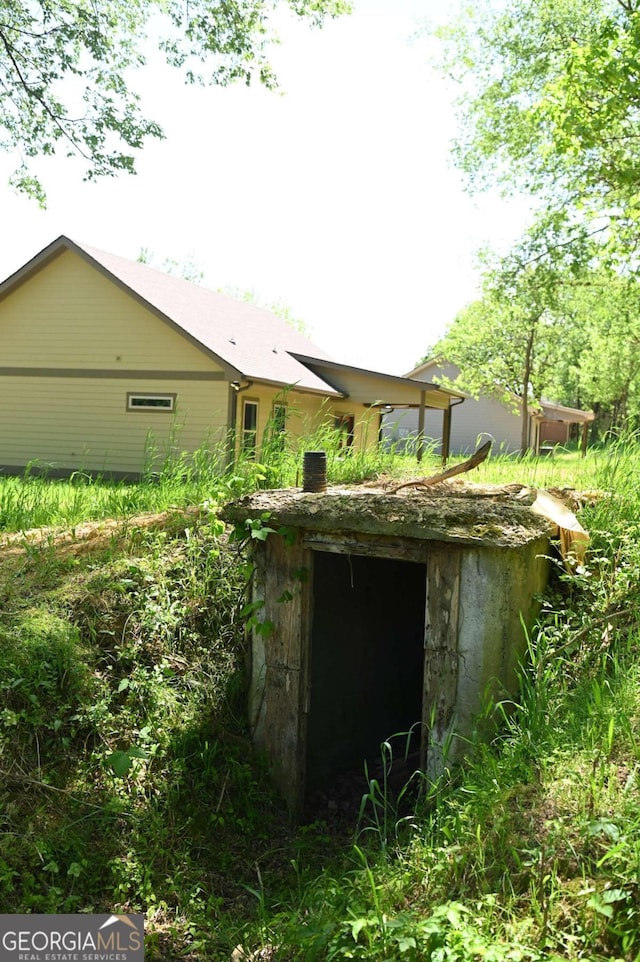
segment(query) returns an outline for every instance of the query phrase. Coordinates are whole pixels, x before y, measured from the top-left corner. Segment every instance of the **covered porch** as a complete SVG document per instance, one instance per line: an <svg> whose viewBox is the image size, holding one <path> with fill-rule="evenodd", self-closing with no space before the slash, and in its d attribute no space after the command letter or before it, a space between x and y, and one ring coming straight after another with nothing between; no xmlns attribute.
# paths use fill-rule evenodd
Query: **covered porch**
<svg viewBox="0 0 640 962"><path fill-rule="evenodd" d="M542 454L544 450L557 444L564 444L569 442L572 428L577 431L581 451L583 458L587 452L589 426L595 419L595 414L591 411L577 409L546 401L541 401L538 410L531 415L532 445L536 454Z"/></svg>
<svg viewBox="0 0 640 962"><path fill-rule="evenodd" d="M462 393L443 388L432 383L368 370L327 360L295 354L296 359L307 367L340 394L354 403L379 412L378 437L380 437L383 414L391 409L413 409L418 411L418 437L416 445L416 458L418 462L422 460L425 448L424 437L425 412L429 409L443 411L441 456L444 464L449 456L453 407L463 402L466 396Z"/></svg>

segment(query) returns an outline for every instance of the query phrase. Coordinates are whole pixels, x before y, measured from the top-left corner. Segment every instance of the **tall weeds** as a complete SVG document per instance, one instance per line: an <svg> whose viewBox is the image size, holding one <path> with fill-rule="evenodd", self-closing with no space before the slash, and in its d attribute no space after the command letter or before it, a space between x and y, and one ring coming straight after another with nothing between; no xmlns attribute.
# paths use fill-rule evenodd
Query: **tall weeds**
<svg viewBox="0 0 640 962"><path fill-rule="evenodd" d="M499 726L493 742L477 741L464 768L445 773L416 796L408 842L394 829L401 816L387 792L386 781L367 781L363 798L370 813L367 831L360 834L351 865L310 887L291 916L274 923L271 939L288 944L291 958L416 960L439 959L623 959L634 962L640 957L640 543L640 448L635 437L591 453L583 476L599 494L587 500L580 516L593 541L585 565L569 575L558 562L522 667L519 697L511 702L489 706ZM520 480L528 465L519 461L509 479L502 459L490 467L496 480ZM534 462L527 483L543 480ZM386 744L382 746L384 764L391 758ZM563 487L581 487L565 477ZM555 479L545 473L545 486Z"/></svg>
<svg viewBox="0 0 640 962"><path fill-rule="evenodd" d="M141 477L134 481L117 481L79 471L64 479L49 477L45 466L30 465L22 476L0 479L0 531L21 531L44 526L72 526L88 520L130 517L141 512L157 512L173 507L186 507L234 498L260 487L269 488L301 485L303 453L308 450L324 450L327 454L328 483L348 483L394 471L403 463L390 452L384 452L375 446L365 449L345 448L332 420L327 418L318 428L300 437L285 437L274 431L274 425L267 426L262 447L255 457L240 453L232 465L227 464L231 439L219 444L204 443L194 452L181 451L179 443L179 429L175 430L165 448L159 452L152 436L147 437L145 467Z"/></svg>
<svg viewBox="0 0 640 962"><path fill-rule="evenodd" d="M139 911L146 913L148 958L228 959L237 942L278 962L362 959L396 962L638 959L640 955L640 543L640 448L634 437L591 452L583 463L571 452L537 463L494 458L470 478L596 489L579 514L593 541L585 565L570 575L558 564L522 669L519 696L510 703L487 706L499 725L493 741L472 743L468 764L392 799L389 788L390 750L383 746L382 778L362 777L363 819L357 839L323 822L293 828L246 736L243 681L243 571L216 518L217 501L266 484L296 483L303 449L327 449L330 479L337 483L391 470L427 473L438 464L396 460L392 454L347 452L327 425L318 433L223 470L212 449L188 459L179 454L136 484L112 484L79 474L65 483L29 475L0 482L0 514L5 531L198 504L198 513L158 531L132 525L85 554L53 551L48 544L2 554L0 586L0 895L6 912Z"/></svg>

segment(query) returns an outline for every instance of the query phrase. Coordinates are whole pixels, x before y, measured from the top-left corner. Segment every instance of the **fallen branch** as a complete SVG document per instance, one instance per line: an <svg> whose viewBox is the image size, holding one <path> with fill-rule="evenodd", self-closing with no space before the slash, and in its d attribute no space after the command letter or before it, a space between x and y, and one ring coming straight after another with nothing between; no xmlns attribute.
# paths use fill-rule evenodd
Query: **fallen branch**
<svg viewBox="0 0 640 962"><path fill-rule="evenodd" d="M491 439L484 444L469 458L463 462L436 475L426 478L414 479L403 483L390 490L390 494L394 494L405 487L414 486L429 487L455 476L469 471L480 465L488 456L492 443Z"/></svg>

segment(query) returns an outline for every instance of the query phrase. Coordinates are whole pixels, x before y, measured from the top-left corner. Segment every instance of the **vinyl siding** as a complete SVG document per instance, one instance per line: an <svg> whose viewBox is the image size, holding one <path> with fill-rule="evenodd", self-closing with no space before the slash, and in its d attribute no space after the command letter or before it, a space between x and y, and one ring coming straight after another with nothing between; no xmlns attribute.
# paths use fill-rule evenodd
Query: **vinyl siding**
<svg viewBox="0 0 640 962"><path fill-rule="evenodd" d="M378 443L379 423L380 413L350 399L345 400L325 399L318 397L298 395L292 404L293 412L290 429L292 434L297 437L313 435L316 431L320 432L324 429L334 427L335 418L341 416L354 416L354 449L361 450L377 448Z"/></svg>
<svg viewBox="0 0 640 962"><path fill-rule="evenodd" d="M292 389L284 389L255 383L238 394L237 418L237 431L242 432L242 413L244 400L258 402L258 446L260 446L272 415L274 404L283 404L287 409L286 433L291 438L297 438L310 432L317 420L319 409L324 399L318 395L299 393Z"/></svg>
<svg viewBox="0 0 640 962"><path fill-rule="evenodd" d="M507 405L487 397L478 399L466 398L463 403L452 408L451 436L451 454L471 454L479 444L489 439L494 441L494 453L519 453L521 442L521 415L512 411ZM418 411L397 411L385 416L383 434L387 442L397 443L400 448L417 435L418 425ZM427 446L431 446L434 453L440 453L443 423L442 413L426 410L424 432ZM438 382L438 378L447 377L454 380L458 372L456 365L442 365L421 373L420 379Z"/></svg>
<svg viewBox="0 0 640 962"><path fill-rule="evenodd" d="M418 391L410 386L398 385L391 382L385 383L375 378L367 377L366 373L349 372L348 378L344 376L332 376L332 372L328 371L327 376L330 382L343 381L350 400L353 404L371 404L377 402L385 404L393 401L402 402L418 403L420 399ZM446 409L449 405L449 396L436 391L426 391L426 402L440 409ZM338 386L343 387L339 382Z"/></svg>
<svg viewBox="0 0 640 962"><path fill-rule="evenodd" d="M220 364L73 251L65 250L0 300L0 468L19 469L34 461L58 471L86 470L93 472L140 473L145 467L149 445L158 452L157 466L175 441L175 452L193 452L203 443L219 444L226 440L228 422L229 380ZM376 445L378 433L378 412L372 413L354 398L334 403L317 394L305 394L256 383L237 395L237 428L241 431L242 398L259 401L258 443L260 447L274 401L285 403L289 410L287 429L292 438L310 433L337 413L352 414L356 419L355 446ZM126 398L128 393L176 394L176 411L126 411Z"/></svg>
<svg viewBox="0 0 640 962"><path fill-rule="evenodd" d="M340 404L332 404L331 411L331 416L346 415L353 415L355 420L353 448L357 450L375 450L378 446L380 422L380 410L353 403L347 402Z"/></svg>
<svg viewBox="0 0 640 962"><path fill-rule="evenodd" d="M65 251L0 302L0 366L5 367L48 367L90 369L201 371L222 370L209 357L114 283L71 251Z"/></svg>
<svg viewBox="0 0 640 962"><path fill-rule="evenodd" d="M0 301L0 466L17 469L33 461L57 471L80 470L137 474L144 470L150 449L156 450L158 464L174 442L174 453L196 450L203 442L219 443L227 434L228 384L219 365L149 310L71 251L65 251ZM176 394L175 412L126 410L127 393Z"/></svg>
<svg viewBox="0 0 640 962"><path fill-rule="evenodd" d="M375 373L348 367L325 365L319 363L315 365L311 362L313 369L346 397L348 397L351 404L369 408L374 405L419 404L421 388L418 381L414 382L403 379L396 380ZM431 408L443 410L449 406L450 397L447 393L425 389L426 401Z"/></svg>
<svg viewBox="0 0 640 962"><path fill-rule="evenodd" d="M510 413L506 407L498 402L487 399L476 400L469 398L461 405L452 407L451 438L450 450L452 454L470 454L481 444L490 439L494 442L494 453L514 453L520 451L520 417ZM383 434L386 440L397 444L401 450L410 438L416 438L418 427L418 413L414 411L397 411L385 416ZM427 410L425 414L424 431L426 445L432 448L433 453L440 453L443 427L443 413Z"/></svg>
<svg viewBox="0 0 640 962"><path fill-rule="evenodd" d="M168 452L173 438L173 454L196 450L202 443L219 444L226 437L228 385L224 382L202 382L44 377L0 377L0 465L16 468L33 461L58 470L81 469L94 472L120 472L136 474L144 470L150 447L158 452L158 464ZM126 392L177 394L175 413L126 410Z"/></svg>

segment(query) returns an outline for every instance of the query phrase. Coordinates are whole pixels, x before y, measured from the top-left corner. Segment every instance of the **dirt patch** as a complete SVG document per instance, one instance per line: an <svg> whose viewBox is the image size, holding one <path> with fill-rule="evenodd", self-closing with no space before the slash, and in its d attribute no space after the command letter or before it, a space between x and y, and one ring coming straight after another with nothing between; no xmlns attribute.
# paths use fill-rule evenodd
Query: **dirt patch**
<svg viewBox="0 0 640 962"><path fill-rule="evenodd" d="M191 508L153 513L147 513L124 519L112 519L84 522L69 529L57 527L43 527L15 533L0 534L0 550L3 558L27 553L30 549L40 547L53 547L61 553L78 554L92 550L99 550L112 540L123 536L133 529L161 529L172 528L190 521L199 515L201 509L197 506Z"/></svg>

